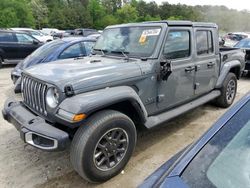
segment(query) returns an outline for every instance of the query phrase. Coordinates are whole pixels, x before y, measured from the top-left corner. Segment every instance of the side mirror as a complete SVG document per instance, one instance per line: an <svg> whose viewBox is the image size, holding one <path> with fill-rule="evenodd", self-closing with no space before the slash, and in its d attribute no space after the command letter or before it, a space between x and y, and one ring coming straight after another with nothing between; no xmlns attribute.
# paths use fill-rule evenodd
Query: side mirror
<svg viewBox="0 0 250 188"><path fill-rule="evenodd" d="M33 40L33 44L36 45L40 43L36 40Z"/></svg>
<svg viewBox="0 0 250 188"><path fill-rule="evenodd" d="M219 46L224 46L225 44L225 40L224 39L220 39L219 42Z"/></svg>
<svg viewBox="0 0 250 188"><path fill-rule="evenodd" d="M165 58L163 58L160 62L161 71L160 72L160 78L165 81L166 81L171 74L172 72L172 64L171 60L169 60Z"/></svg>

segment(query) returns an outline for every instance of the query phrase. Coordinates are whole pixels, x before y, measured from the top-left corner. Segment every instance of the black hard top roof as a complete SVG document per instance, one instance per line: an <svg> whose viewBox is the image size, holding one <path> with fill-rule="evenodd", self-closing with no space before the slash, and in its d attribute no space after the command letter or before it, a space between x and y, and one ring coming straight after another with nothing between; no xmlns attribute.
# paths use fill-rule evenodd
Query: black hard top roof
<svg viewBox="0 0 250 188"><path fill-rule="evenodd" d="M181 21L163 20L159 21L150 21L135 23L120 24L106 27L108 28L123 27L133 26L137 26L138 25L143 26L145 24L150 25L151 23L152 27L154 24L165 24L169 26L175 26L198 27L216 28L218 28L217 24L213 23L203 22L198 22L184 21L186 20Z"/></svg>
<svg viewBox="0 0 250 188"><path fill-rule="evenodd" d="M170 26L186 26L201 27L212 27L217 28L217 24L213 23L205 22L194 22L182 20L178 21L166 20L162 20L160 21L153 21L143 22L146 23L165 23Z"/></svg>

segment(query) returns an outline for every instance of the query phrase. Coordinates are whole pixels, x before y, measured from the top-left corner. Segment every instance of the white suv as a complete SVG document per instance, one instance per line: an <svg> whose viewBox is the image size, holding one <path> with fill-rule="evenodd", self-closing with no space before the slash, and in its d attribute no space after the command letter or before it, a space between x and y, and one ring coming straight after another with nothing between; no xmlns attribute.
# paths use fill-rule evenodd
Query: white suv
<svg viewBox="0 0 250 188"><path fill-rule="evenodd" d="M27 32L28 33L38 40L45 43L45 42L49 42L53 40L53 37L49 35L46 35L39 31L28 28L11 28L12 30L19 31Z"/></svg>

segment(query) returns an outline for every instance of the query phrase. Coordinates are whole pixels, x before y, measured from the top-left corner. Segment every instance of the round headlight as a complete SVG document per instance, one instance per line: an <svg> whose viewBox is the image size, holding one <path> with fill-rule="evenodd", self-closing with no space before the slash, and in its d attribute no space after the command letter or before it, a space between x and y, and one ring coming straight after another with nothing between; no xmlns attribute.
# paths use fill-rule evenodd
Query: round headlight
<svg viewBox="0 0 250 188"><path fill-rule="evenodd" d="M59 102L59 93L56 88L52 87L48 89L46 96L46 101L47 105L51 108L53 108L57 107L57 106Z"/></svg>

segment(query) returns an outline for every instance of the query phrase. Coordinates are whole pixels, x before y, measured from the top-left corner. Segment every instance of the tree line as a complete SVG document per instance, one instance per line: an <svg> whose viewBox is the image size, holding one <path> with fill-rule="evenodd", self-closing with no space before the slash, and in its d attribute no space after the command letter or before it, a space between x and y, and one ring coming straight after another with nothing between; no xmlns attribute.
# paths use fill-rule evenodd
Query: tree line
<svg viewBox="0 0 250 188"><path fill-rule="evenodd" d="M158 6L154 1L148 3L142 0L0 0L0 28L21 27L31 27L39 29L45 27L49 27L61 29L90 28L102 29L109 25L123 23L149 21L164 20L183 20L200 21L213 22L217 23L221 31L250 31L250 24L248 24L250 16L250 11L238 11L234 9L230 9L224 6L190 6L178 4L176 5L165 2Z"/></svg>

